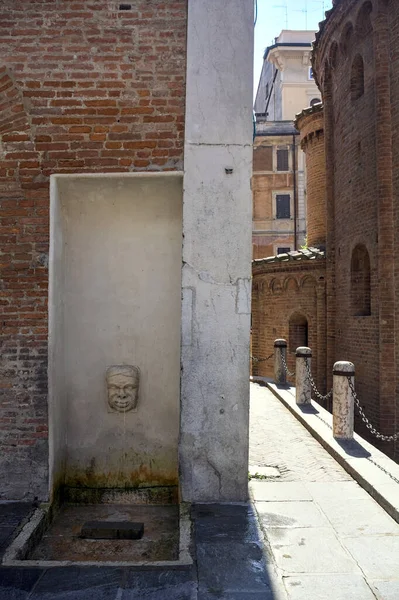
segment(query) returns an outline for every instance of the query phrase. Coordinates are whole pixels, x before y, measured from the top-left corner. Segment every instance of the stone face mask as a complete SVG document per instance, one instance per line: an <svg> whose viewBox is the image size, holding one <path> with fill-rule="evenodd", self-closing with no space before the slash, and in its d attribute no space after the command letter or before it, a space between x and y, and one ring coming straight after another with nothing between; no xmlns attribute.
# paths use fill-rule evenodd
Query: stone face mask
<svg viewBox="0 0 399 600"><path fill-rule="evenodd" d="M138 367L127 365L116 365L108 368L106 374L106 378L108 394L108 404L112 411L121 412L128 412L137 408L139 394L140 372Z"/></svg>

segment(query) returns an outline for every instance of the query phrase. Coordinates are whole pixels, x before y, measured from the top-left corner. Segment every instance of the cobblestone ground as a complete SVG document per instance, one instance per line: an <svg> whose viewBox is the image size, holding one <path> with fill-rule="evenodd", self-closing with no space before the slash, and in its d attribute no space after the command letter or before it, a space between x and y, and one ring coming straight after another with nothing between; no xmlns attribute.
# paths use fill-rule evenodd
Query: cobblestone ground
<svg viewBox="0 0 399 600"><path fill-rule="evenodd" d="M276 467L279 472L279 477L272 477L276 481L302 481L315 482L352 481L352 479L340 465L328 454L320 444L268 389L256 384L251 384L250 442L249 466Z"/></svg>

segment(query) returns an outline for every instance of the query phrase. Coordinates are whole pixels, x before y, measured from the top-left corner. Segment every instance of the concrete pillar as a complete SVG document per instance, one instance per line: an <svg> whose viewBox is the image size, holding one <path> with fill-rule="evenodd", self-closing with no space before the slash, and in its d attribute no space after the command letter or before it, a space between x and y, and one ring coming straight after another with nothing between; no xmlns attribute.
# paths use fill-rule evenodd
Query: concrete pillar
<svg viewBox="0 0 399 600"><path fill-rule="evenodd" d="M310 369L311 364L312 350L308 347L298 347L296 351L296 405L302 405L311 404L311 387L310 380L306 366L306 360L308 363Z"/></svg>
<svg viewBox="0 0 399 600"><path fill-rule="evenodd" d="M352 439L354 428L354 399L349 384L349 377L354 387L354 380L355 368L353 363L344 361L335 362L333 369L333 436L337 439Z"/></svg>
<svg viewBox="0 0 399 600"><path fill-rule="evenodd" d="M282 359L282 354L286 363L287 359L287 344L286 340L282 339L276 339L274 343L274 380L275 384L280 385L286 385L286 371L284 367Z"/></svg>
<svg viewBox="0 0 399 600"><path fill-rule="evenodd" d="M252 196L250 185L252 171L252 103L253 9L253 0L188 0L186 105L184 167L182 301L181 398L181 421L179 455L181 499L186 502L242 502L248 500L249 365L250 318L251 314Z"/></svg>

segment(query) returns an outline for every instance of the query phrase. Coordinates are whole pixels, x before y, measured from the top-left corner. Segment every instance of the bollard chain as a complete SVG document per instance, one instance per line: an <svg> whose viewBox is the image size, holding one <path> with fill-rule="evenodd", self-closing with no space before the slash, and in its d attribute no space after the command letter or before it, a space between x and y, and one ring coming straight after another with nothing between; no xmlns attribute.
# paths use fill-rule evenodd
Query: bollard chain
<svg viewBox="0 0 399 600"><path fill-rule="evenodd" d="M283 351L280 347L281 357L282 362L285 372L286 370L287 375L291 377L295 376L295 372L290 372L288 369L288 367L284 357Z"/></svg>
<svg viewBox="0 0 399 600"><path fill-rule="evenodd" d="M261 358L257 357L251 355L250 358L252 361L256 363L265 362L269 360L274 357L274 353L271 354L271 355L265 358Z"/></svg>
<svg viewBox="0 0 399 600"><path fill-rule="evenodd" d="M399 440L399 431L392 435L385 435L379 432L372 424L365 414L355 390L351 377L348 377L349 383L349 387L352 393L354 400L355 405L362 420L365 424L370 433L379 439L383 441L390 442Z"/></svg>
<svg viewBox="0 0 399 600"><path fill-rule="evenodd" d="M332 388L326 395L323 396L318 390L315 382L312 376L309 364L307 358L305 358L305 364L308 377L312 388L317 398L322 401L325 401L331 398L333 392Z"/></svg>
<svg viewBox="0 0 399 600"><path fill-rule="evenodd" d="M399 484L399 479L397 478L390 472L381 465L369 457L366 457L366 459L377 467L395 482L398 484Z"/></svg>

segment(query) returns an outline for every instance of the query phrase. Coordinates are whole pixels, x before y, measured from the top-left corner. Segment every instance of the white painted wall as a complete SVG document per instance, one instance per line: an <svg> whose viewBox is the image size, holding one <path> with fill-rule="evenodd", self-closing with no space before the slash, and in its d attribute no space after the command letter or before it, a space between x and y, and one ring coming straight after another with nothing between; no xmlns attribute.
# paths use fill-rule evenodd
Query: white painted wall
<svg viewBox="0 0 399 600"><path fill-rule="evenodd" d="M155 486L177 484L178 474L181 290L182 194L182 175L177 173L164 174L143 173L123 175L53 176L52 186L50 304L50 420L52 481L56 480L66 460L65 484L93 487ZM113 413L108 411L105 373L108 365L133 364L141 369L140 397L137 412Z"/></svg>
<svg viewBox="0 0 399 600"><path fill-rule="evenodd" d="M182 361L180 464L182 498L186 501L246 501L248 492L248 430L251 237L252 203L250 184L252 165L252 100L253 0L189 0L188 8L187 88L183 225L184 240L183 248ZM233 168L233 174L227 175L224 168Z"/></svg>

